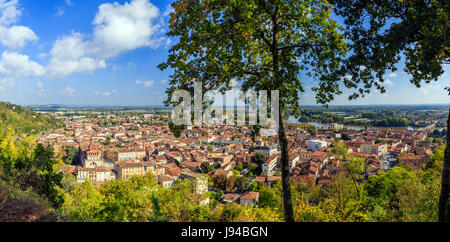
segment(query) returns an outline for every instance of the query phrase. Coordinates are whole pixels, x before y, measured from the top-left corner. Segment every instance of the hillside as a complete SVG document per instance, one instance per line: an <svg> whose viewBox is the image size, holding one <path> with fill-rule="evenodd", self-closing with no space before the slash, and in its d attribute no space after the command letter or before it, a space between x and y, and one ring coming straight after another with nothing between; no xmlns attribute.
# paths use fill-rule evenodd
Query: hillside
<svg viewBox="0 0 450 242"><path fill-rule="evenodd" d="M62 176L55 168L57 161L53 159L53 153L52 148L43 146L36 143L36 135L43 131L56 127L60 125L58 121L29 109L16 105L10 103L0 102L0 222L5 221L56 221L56 217L51 214L52 209L59 206L62 202L62 195L57 192L61 183Z"/></svg>
<svg viewBox="0 0 450 242"><path fill-rule="evenodd" d="M37 134L42 131L55 127L59 126L59 121L50 118L33 110L25 108L24 107L6 102L0 102L0 137L4 136L7 130L8 129L12 129L17 134L24 134L28 135Z"/></svg>
<svg viewBox="0 0 450 242"><path fill-rule="evenodd" d="M7 184L4 181L0 180L0 222L56 222L56 217L50 213L48 206L38 195L30 191L22 191Z"/></svg>

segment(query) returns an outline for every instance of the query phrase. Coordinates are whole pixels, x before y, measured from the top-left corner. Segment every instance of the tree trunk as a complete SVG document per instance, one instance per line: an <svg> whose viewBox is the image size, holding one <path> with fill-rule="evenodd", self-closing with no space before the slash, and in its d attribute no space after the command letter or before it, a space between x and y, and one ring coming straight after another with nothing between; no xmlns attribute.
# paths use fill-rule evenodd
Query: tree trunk
<svg viewBox="0 0 450 242"><path fill-rule="evenodd" d="M290 186L290 171L289 167L288 148L288 143L287 138L285 134L281 112L280 109L279 116L279 128L278 133L279 141L281 148L281 157L280 161L281 167L282 182L283 198L283 202L285 217L285 222L294 222L292 200Z"/></svg>
<svg viewBox="0 0 450 242"><path fill-rule="evenodd" d="M450 111L449 109L449 114L447 122L447 140L444 158L444 161L442 175L442 181L441 192L439 202L439 221L442 222L446 221L446 222L450 221L450 214L449 210L450 210L448 203L450 175L450 140Z"/></svg>
<svg viewBox="0 0 450 242"><path fill-rule="evenodd" d="M281 160L280 158L282 180L283 200L284 213L286 222L294 222L292 200L291 196L290 183L290 171L289 166L288 147L288 143L283 124L281 105L280 105L278 117L278 137L281 148ZM275 83L278 83L280 87L282 81L280 77L279 68L278 38L278 24L277 20L278 10L277 6L274 13L272 17L273 29L272 44L271 49L273 61L273 71L275 79ZM284 94L280 91L280 96Z"/></svg>

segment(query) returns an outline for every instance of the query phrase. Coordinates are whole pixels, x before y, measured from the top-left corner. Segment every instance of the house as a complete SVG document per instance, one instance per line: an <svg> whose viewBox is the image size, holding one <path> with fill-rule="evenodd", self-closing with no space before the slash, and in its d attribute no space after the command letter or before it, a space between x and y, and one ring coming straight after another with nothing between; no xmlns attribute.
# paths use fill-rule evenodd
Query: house
<svg viewBox="0 0 450 242"><path fill-rule="evenodd" d="M241 205L246 204L249 206L256 206L259 200L259 192L247 192L247 193L240 197L240 203Z"/></svg>
<svg viewBox="0 0 450 242"><path fill-rule="evenodd" d="M207 159L214 162L215 163L219 164L222 166L226 166L232 160L233 156L234 155L229 155L222 153L208 153Z"/></svg>
<svg viewBox="0 0 450 242"><path fill-rule="evenodd" d="M273 155L278 151L277 147L279 146L275 145L269 146L265 145L267 146L256 146L254 149L255 152L259 152L263 153L266 157L266 159L267 159Z"/></svg>
<svg viewBox="0 0 450 242"><path fill-rule="evenodd" d="M321 151L323 147L327 147L327 145L328 145L326 141L318 140L308 140L308 150L311 151Z"/></svg>
<svg viewBox="0 0 450 242"><path fill-rule="evenodd" d="M272 174L274 169L277 165L279 161L279 155L277 154L273 154L275 155L271 155L262 165L262 170L263 174L267 175L271 175Z"/></svg>
<svg viewBox="0 0 450 242"><path fill-rule="evenodd" d="M122 161L140 159L146 157L146 152L144 149L140 150L133 150L122 149L118 150L113 150L108 152L107 158L112 161Z"/></svg>
<svg viewBox="0 0 450 242"><path fill-rule="evenodd" d="M99 183L106 182L112 180L116 178L115 174L109 168L101 166L97 166L99 167L92 168L78 167L76 170L77 178L77 182L83 182L86 180L90 180L94 183Z"/></svg>
<svg viewBox="0 0 450 242"><path fill-rule="evenodd" d="M175 179L173 179L173 177L169 175L163 175L158 177L158 183L162 185L165 188L172 187L174 185Z"/></svg>
<svg viewBox="0 0 450 242"><path fill-rule="evenodd" d="M238 194L233 193L229 193L224 195L222 200L227 203L230 203L237 202L238 198L239 200L240 195Z"/></svg>
<svg viewBox="0 0 450 242"><path fill-rule="evenodd" d="M337 130L342 129L345 127L343 126L345 125L336 123L332 123L328 125L328 128L331 129L335 129Z"/></svg>
<svg viewBox="0 0 450 242"><path fill-rule="evenodd" d="M228 170L218 169L217 169L214 174L216 176L223 176L227 178L227 179L232 176L233 176L233 172Z"/></svg>
<svg viewBox="0 0 450 242"><path fill-rule="evenodd" d="M117 177L121 179L132 178L130 177L137 176L142 176L148 173L149 172L153 172L151 173L155 174L156 167L156 163L154 162L136 162L138 163L127 161L124 161L116 163L115 168L117 172Z"/></svg>
<svg viewBox="0 0 450 242"><path fill-rule="evenodd" d="M179 176L180 179L183 180L187 179L193 181L195 185L195 189L197 193L202 194L206 193L208 189L208 179L205 175L189 172L181 172Z"/></svg>
<svg viewBox="0 0 450 242"><path fill-rule="evenodd" d="M266 181L266 177L255 177L254 182L260 183L264 184Z"/></svg>
<svg viewBox="0 0 450 242"><path fill-rule="evenodd" d="M266 180L267 180L266 183L267 181L267 185L272 186L273 184L278 182L281 181L281 177L279 176L268 176Z"/></svg>
<svg viewBox="0 0 450 242"><path fill-rule="evenodd" d="M360 148L362 153L379 155L383 155L387 153L387 144L381 144L363 143L365 144L361 144Z"/></svg>
<svg viewBox="0 0 450 242"><path fill-rule="evenodd" d="M430 157L427 155L408 155L399 158L399 163L405 165L409 166L414 170L421 169L430 161Z"/></svg>
<svg viewBox="0 0 450 242"><path fill-rule="evenodd" d="M290 156L288 158L289 162L289 169L290 171L296 166L299 161L299 154L298 152L294 152L288 155Z"/></svg>

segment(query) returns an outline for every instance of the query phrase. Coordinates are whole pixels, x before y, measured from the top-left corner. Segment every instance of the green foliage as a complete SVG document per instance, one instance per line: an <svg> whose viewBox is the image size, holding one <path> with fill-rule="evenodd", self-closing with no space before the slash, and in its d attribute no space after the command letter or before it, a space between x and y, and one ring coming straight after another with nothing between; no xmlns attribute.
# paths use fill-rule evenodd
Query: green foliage
<svg viewBox="0 0 450 242"><path fill-rule="evenodd" d="M250 188L250 179L246 177L240 176L238 177L237 178L235 184L236 188L242 193L243 192Z"/></svg>
<svg viewBox="0 0 450 242"><path fill-rule="evenodd" d="M177 138L179 138L183 132L185 127L183 126L185 125L176 125L171 122L169 122L168 125L170 130L174 135Z"/></svg>
<svg viewBox="0 0 450 242"><path fill-rule="evenodd" d="M248 170L249 170L251 174L249 174L249 177L253 177L255 175L253 174L259 175L261 172L260 166L258 164L254 163L249 163L248 166Z"/></svg>
<svg viewBox="0 0 450 242"><path fill-rule="evenodd" d="M200 169L203 173L207 173L212 172L214 171L214 167L212 165L211 166L209 162L204 162L200 165Z"/></svg>
<svg viewBox="0 0 450 242"><path fill-rule="evenodd" d="M259 165L262 165L263 162L265 162L266 158L264 154L260 152L256 152L251 158L251 162L255 163Z"/></svg>
<svg viewBox="0 0 450 242"><path fill-rule="evenodd" d="M268 208L258 208L243 206L233 203L231 204L227 204L222 208L218 208L215 212L219 222L254 222L258 221L263 222L281 222L281 217L278 211Z"/></svg>
<svg viewBox="0 0 450 242"><path fill-rule="evenodd" d="M258 206L261 208L270 208L275 209L279 208L280 204L279 205L279 200L274 189L270 187L266 186L263 187L263 188L259 190L259 201Z"/></svg>
<svg viewBox="0 0 450 242"><path fill-rule="evenodd" d="M210 200L211 198L210 203L210 208L212 208L212 209L216 207L219 202L222 201L222 196L223 198L224 192L221 190L217 190L219 191L212 191L211 193Z"/></svg>
<svg viewBox="0 0 450 242"><path fill-rule="evenodd" d="M36 144L32 136L20 139L10 130L5 137L0 139L0 167L4 175L6 180L13 184L17 184L23 191L30 187L40 195L45 196L55 208L59 207L63 202L63 198L58 189L61 185L62 174L55 169L57 162L54 158L54 154L52 148L43 146L42 144Z"/></svg>
<svg viewBox="0 0 450 242"><path fill-rule="evenodd" d="M347 160L348 156L349 156L348 153L347 147L343 141L338 141L332 144L332 148L331 153L336 156L340 159L343 160Z"/></svg>
<svg viewBox="0 0 450 242"><path fill-rule="evenodd" d="M31 189L22 190L19 188L0 179L0 199L1 203L0 216L0 222L54 222L58 219L53 215L47 200L43 198Z"/></svg>
<svg viewBox="0 0 450 242"><path fill-rule="evenodd" d="M52 128L60 127L61 123L57 120L49 117L43 114L40 114L32 110L13 104L5 102L0 102L0 137L5 136L8 130L12 130L14 133L31 135L35 134L39 134L40 132L48 130Z"/></svg>
<svg viewBox="0 0 450 242"><path fill-rule="evenodd" d="M67 146L65 149L65 150L67 154L67 156L64 161L66 164L71 165L75 156L78 151L78 149L73 146Z"/></svg>
<svg viewBox="0 0 450 242"><path fill-rule="evenodd" d="M331 0L335 7L336 14L342 16L347 27L345 33L349 40L349 48L354 51L347 57L343 70L350 78L344 79L345 87L359 87L358 92L351 95L352 99L370 92L371 87L375 87L382 92L386 92L383 84L385 80L385 75L388 70L393 71L397 70L396 66L404 56L406 57L404 71L412 76L411 82L419 88L423 82L428 83L436 80L444 73L443 66L450 62L450 41L448 37L449 19L448 1L443 0L427 1L413 0L391 1L363 1L356 4L352 1L342 0Z"/></svg>
<svg viewBox="0 0 450 242"><path fill-rule="evenodd" d="M404 127L408 126L408 121L406 118L390 117L383 117L385 118L375 120L372 124L377 127Z"/></svg>
<svg viewBox="0 0 450 242"><path fill-rule="evenodd" d="M243 170L243 166L242 162L237 162L237 163L234 167L234 169L238 171L242 171Z"/></svg>
<svg viewBox="0 0 450 242"><path fill-rule="evenodd" d="M214 185L214 187L225 191L231 191L234 187L236 180L237 179L233 176L228 177L228 178L224 175L220 174L222 175L214 175L212 178Z"/></svg>
<svg viewBox="0 0 450 242"><path fill-rule="evenodd" d="M307 132L311 135L316 135L317 133L317 129L314 127L309 127L308 129L307 127Z"/></svg>
<svg viewBox="0 0 450 242"><path fill-rule="evenodd" d="M17 187L22 190L32 189L34 192L48 200L54 209L60 207L64 201L61 186L62 174L57 171L55 167L58 161L53 158L54 154L51 147L47 147L41 144L36 144L36 137L33 135L59 125L58 122L46 116L13 104L0 102L0 169L1 179L13 186Z"/></svg>

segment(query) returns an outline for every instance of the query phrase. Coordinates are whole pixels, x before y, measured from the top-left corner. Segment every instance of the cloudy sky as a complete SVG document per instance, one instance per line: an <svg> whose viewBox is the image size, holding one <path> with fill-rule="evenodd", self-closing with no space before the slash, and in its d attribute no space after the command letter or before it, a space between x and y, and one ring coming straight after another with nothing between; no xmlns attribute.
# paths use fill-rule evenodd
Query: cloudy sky
<svg viewBox="0 0 450 242"><path fill-rule="evenodd" d="M0 0L0 100L24 105L31 104L71 104L84 105L88 104L111 105L160 105L165 97L164 91L168 85L167 80L171 71L160 71L156 66L166 59L170 47L176 40L165 37L171 0L160 0L156 1L142 0L101 1L95 0ZM401 71L387 74L387 93L382 95L376 92L355 102L348 102L346 96L337 97L333 104L405 104L428 103L449 103L450 99L443 87L450 86L449 68L447 65L447 73L437 82L425 85L419 89L410 84L408 75ZM302 95L302 104L315 104L314 95L309 88L315 84L306 78L304 82L307 92Z"/></svg>

